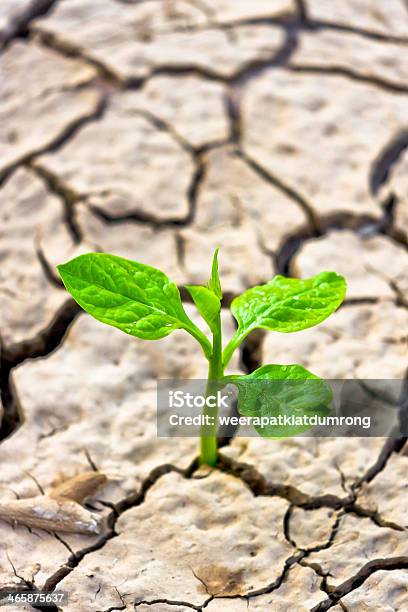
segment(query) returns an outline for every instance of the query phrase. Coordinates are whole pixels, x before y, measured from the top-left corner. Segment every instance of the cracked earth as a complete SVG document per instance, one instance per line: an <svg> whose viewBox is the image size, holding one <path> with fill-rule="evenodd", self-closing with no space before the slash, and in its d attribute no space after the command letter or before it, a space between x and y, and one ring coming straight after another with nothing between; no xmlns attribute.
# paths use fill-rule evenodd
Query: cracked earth
<svg viewBox="0 0 408 612"><path fill-rule="evenodd" d="M248 373L262 362L300 363L326 378L407 378L408 309L408 6L399 0L267 0L2 0L0 10L0 348L0 593L16 584L25 589L68 591L70 603L43 609L69 612L152 611L265 612L403 612L408 610L408 448L403 437L273 440L237 437L221 441L221 465L211 472L197 468L197 440L156 438L155 382L158 377L204 378L206 366L193 340L179 332L160 342L143 343L84 316L63 289L54 265L90 249L111 252L162 268L177 284L203 282L213 248L221 244L221 268L224 291L223 328L227 338L235 327L226 307L236 294L279 273L305 277L330 268L346 276L349 288L346 302L328 323L296 335L260 334L249 337L231 368ZM94 516L102 527L99 533L62 533L14 524L4 512L20 499L53 504L67 479L94 471L107 476L105 487L89 490L83 517Z"/></svg>

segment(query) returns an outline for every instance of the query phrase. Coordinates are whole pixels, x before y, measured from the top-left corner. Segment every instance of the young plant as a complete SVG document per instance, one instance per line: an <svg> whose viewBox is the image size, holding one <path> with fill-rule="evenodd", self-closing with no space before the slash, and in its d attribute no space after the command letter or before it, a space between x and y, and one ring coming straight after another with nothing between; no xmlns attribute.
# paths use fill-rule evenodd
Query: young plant
<svg viewBox="0 0 408 612"><path fill-rule="evenodd" d="M346 283L343 277L333 272L323 272L305 280L277 276L267 284L249 289L232 301L231 310L237 322L237 331L223 350L221 323L221 308L222 294L218 270L218 248L214 255L210 279L206 285L190 285L186 286L199 312L211 331L212 341L191 321L183 307L178 287L162 272L150 266L109 254L93 253L82 255L57 267L66 288L81 307L99 321L115 327L130 335L147 340L156 340L166 337L175 329L182 329L193 336L200 345L208 362L207 395L211 395L222 386L232 382L238 389L238 410L242 415L253 416L291 410L306 414L321 412L331 399L330 389L326 383L299 365L265 365L248 375L223 375L233 354L250 332L258 328L284 333L297 332L321 323L339 307L345 297ZM200 462L214 467L217 461L217 408L206 407L203 412L213 418L206 420L215 424L202 426ZM265 437L283 437L292 436L304 431L305 427L260 427L256 430Z"/></svg>

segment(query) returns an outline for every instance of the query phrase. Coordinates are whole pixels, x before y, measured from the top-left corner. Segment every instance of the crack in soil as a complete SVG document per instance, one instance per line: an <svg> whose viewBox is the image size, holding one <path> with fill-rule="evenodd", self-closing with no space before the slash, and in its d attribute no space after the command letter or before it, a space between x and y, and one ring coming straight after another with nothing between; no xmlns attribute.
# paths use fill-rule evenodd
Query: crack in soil
<svg viewBox="0 0 408 612"><path fill-rule="evenodd" d="M360 489L362 485L370 483L386 466L390 458L394 453L399 454L403 449L407 440L407 437L398 437L396 438L391 438L387 439L375 463L369 467L362 477L356 481L352 487L354 491Z"/></svg>
<svg viewBox="0 0 408 612"><path fill-rule="evenodd" d="M232 85L241 88L248 85L251 80L261 75L263 71L271 68L278 67L287 66L292 56L298 48L299 38L298 40L299 29L297 23L290 23L286 24L281 24L285 34L284 40L280 48L270 58L260 59L255 58L249 61L239 69L230 81Z"/></svg>
<svg viewBox="0 0 408 612"><path fill-rule="evenodd" d="M80 46L60 36L48 31L41 29L41 26L31 26L30 33L33 39L45 47L65 57L77 59L83 62L87 65L95 69L100 79L111 86L121 89L128 88L133 88L137 89L143 85L145 78L138 78L124 79L104 63L98 60L88 53ZM88 83L92 83L93 76Z"/></svg>
<svg viewBox="0 0 408 612"><path fill-rule="evenodd" d="M289 185L283 180L274 174L242 149L237 151L237 156L241 159L261 178L267 183L272 185L277 188L302 209L306 216L314 234L319 236L319 225L315 211L312 206L301 193Z"/></svg>
<svg viewBox="0 0 408 612"><path fill-rule="evenodd" d="M54 266L50 264L40 244L36 243L36 254L44 275L51 286L57 289L65 289L63 283L56 270Z"/></svg>
<svg viewBox="0 0 408 612"><path fill-rule="evenodd" d="M322 602L312 608L311 612L325 612L336 605L340 599L359 587L374 573L381 570L390 571L401 569L408 569L408 557L400 556L402 557L394 557L377 559L370 561L361 568L356 574L345 581L335 588L327 587L329 598Z"/></svg>
<svg viewBox="0 0 408 612"><path fill-rule="evenodd" d="M187 25L180 28L175 28L173 32L181 31L195 33L215 29L227 32L243 26L252 26L252 27L268 25L286 27L296 27L300 33L307 32L317 32L328 30L349 34L355 34L364 38L388 44L395 44L408 45L408 37L384 33L367 28L345 24L325 19L319 19L309 16L304 0L293 0L296 5L296 15L292 14L284 14L280 16L262 16L246 17L219 22L215 20L210 24Z"/></svg>
<svg viewBox="0 0 408 612"><path fill-rule="evenodd" d="M141 108L132 108L128 113L132 115L141 117L156 129L167 133L175 143L190 155L194 155L196 148L187 141L169 122L153 113L149 110Z"/></svg>
<svg viewBox="0 0 408 612"><path fill-rule="evenodd" d="M18 431L25 419L24 410L20 403L17 392L12 380L12 370L28 359L34 359L46 357L62 344L69 328L81 311L78 305L70 298L60 307L49 324L32 338L18 342L8 346L0 345L0 391L4 414L0 429L0 443Z"/></svg>
<svg viewBox="0 0 408 612"><path fill-rule="evenodd" d="M81 312L80 308L72 298L68 298L57 311L48 325L30 339L20 341L8 346L4 347L2 353L2 371L9 371L22 363L28 359L34 359L46 357L61 345L71 324Z"/></svg>
<svg viewBox="0 0 408 612"><path fill-rule="evenodd" d="M4 360L4 350L2 346L0 337L0 403L3 408L3 416L0 423L0 443L7 438L14 434L22 424L24 418L22 409L11 375L10 370Z"/></svg>
<svg viewBox="0 0 408 612"><path fill-rule="evenodd" d="M286 65L298 45L297 35L299 30L297 23L292 21L275 23L285 31L285 39L280 48L269 57L255 57L244 62L232 73L228 75L211 68L192 63L167 64L163 63L151 67L146 75L138 77L134 76L124 77L114 71L115 70L96 58L86 51L79 45L58 35L42 29L41 26L32 26L30 31L33 38L46 47L66 57L79 59L96 70L101 80L118 89L141 89L149 80L158 75L173 76L191 75L233 86L241 86L260 74L263 70L276 66ZM189 31L189 28L183 28L183 32ZM221 26L214 29L222 30ZM92 84L92 78L88 84Z"/></svg>
<svg viewBox="0 0 408 612"><path fill-rule="evenodd" d="M124 602L121 606L112 606L105 610L101 611L98 610L97 612L111 612L125 610L127 606L126 605ZM119 592L118 589L115 588L116 591L120 599L123 601L123 598Z"/></svg>
<svg viewBox="0 0 408 612"><path fill-rule="evenodd" d="M280 588L280 587L286 579L291 568L293 566L299 562L299 561L306 553L301 552L295 553L289 557L285 560L284 567L282 573L273 581L264 587L248 592L247 594L233 597L224 596L216 597L216 599L228 599L237 598L247 600L263 595L269 594L276 590Z"/></svg>
<svg viewBox="0 0 408 612"><path fill-rule="evenodd" d="M163 598L158 598L150 601L146 600L142 600L133 604L135 609L141 605L145 605L150 606L160 604L165 604L169 606L182 606L190 608L199 612L202 612L204 606L197 606L186 601L182 600L171 600ZM214 600L212 596L210 601Z"/></svg>
<svg viewBox="0 0 408 612"><path fill-rule="evenodd" d="M227 599L237 599L246 600L248 606L249 600L260 596L272 593L274 591L279 589L286 580L292 568L296 565L302 565L303 562L314 550L304 550L298 549L295 553L291 555L285 560L283 570L282 572L275 580L264 587L254 590L242 595L220 596L215 595L203 605L201 609L204 609L212 600ZM328 548L332 545L335 535L333 533L329 540L321 546L320 550Z"/></svg>
<svg viewBox="0 0 408 612"><path fill-rule="evenodd" d="M74 244L79 244L83 239L83 235L75 216L74 209L76 203L84 198L83 196L71 188L63 179L33 158L27 166L35 173L38 178L44 182L49 192L56 196L63 203L64 209L64 222L71 238Z"/></svg>
<svg viewBox="0 0 408 612"><path fill-rule="evenodd" d="M296 549L307 554L307 556L314 552L318 552L330 548L334 541L339 529L342 519L345 514L345 511L340 511L337 515L332 527L329 537L325 543L305 548L299 546L291 536L290 533L290 524L293 516L293 512L296 506L291 504L285 514L284 519L284 525L283 527L286 540Z"/></svg>
<svg viewBox="0 0 408 612"><path fill-rule="evenodd" d="M70 555L66 563L58 568L44 583L43 590L47 592L52 592L60 582L74 570L88 554L102 549L108 541L118 536L118 534L115 530L116 523L118 519L125 511L138 506L144 502L148 492L158 481L163 476L170 473L176 473L186 478L190 478L198 466L198 460L196 459L185 469L181 469L171 464L165 464L155 467L142 483L140 489L136 492L129 495L116 504L112 505L112 510L106 518L106 531L95 543Z"/></svg>
<svg viewBox="0 0 408 612"><path fill-rule="evenodd" d="M5 28L0 33L0 51L5 50L14 38L22 38L27 37L31 21L39 17L43 17L50 13L58 0L32 0L26 7L25 9L18 11L10 18Z"/></svg>
<svg viewBox="0 0 408 612"><path fill-rule="evenodd" d="M353 70L340 65L321 66L317 65L310 65L299 63L289 63L286 67L289 72L304 74L322 74L332 76L340 76L358 82L370 84L370 85L392 93L408 93L408 85L404 85L400 83L378 77Z"/></svg>
<svg viewBox="0 0 408 612"><path fill-rule="evenodd" d="M241 114L241 90L239 86L232 84L226 84L225 87L224 102L225 110L229 123L229 141L239 147L241 142L243 130Z"/></svg>
<svg viewBox="0 0 408 612"><path fill-rule="evenodd" d="M385 199L383 206L385 213L384 226L381 232L406 250L408 250L408 243L403 231L395 226L395 220L396 206L400 201L396 194L390 193Z"/></svg>
<svg viewBox="0 0 408 612"><path fill-rule="evenodd" d="M386 450L383 449L378 460L369 470L369 475L365 475L357 481L354 487L352 485L350 494L342 497L329 493L316 496L312 496L303 492L293 485L269 482L254 466L232 459L220 454L219 470L241 480L255 496L262 496L279 497L288 501L292 506L301 508L305 510L313 510L321 508L330 508L337 511L341 510L346 513L350 513L363 518L368 518L379 527L387 528L399 531L404 531L404 527L382 518L376 510L367 509L359 505L357 501L358 493L361 483L365 482L367 477L373 479L385 466L391 454L400 452L406 439L394 438L391 442L387 440L386 445Z"/></svg>
<svg viewBox="0 0 408 612"><path fill-rule="evenodd" d="M75 242L80 242L83 237L80 227L76 220L75 213L75 204L79 201L86 203L91 211L106 224L113 223L131 222L149 226L154 229L184 227L190 225L194 220L199 192L206 175L207 165L205 154L212 150L229 144L229 139L208 142L199 147L195 147L179 134L171 124L155 115L150 111L140 109L132 111L132 114L139 115L160 131L164 131L185 151L191 156L194 167L186 195L188 203L188 212L183 218L175 217L159 218L153 214L140 210L136 210L123 214L113 215L95 205L88 203L93 193L79 194L56 175L36 162L33 166L47 182L51 190L62 198L66 205L66 220Z"/></svg>
<svg viewBox="0 0 408 612"><path fill-rule="evenodd" d="M299 560L299 565L306 567L313 570L318 577L322 578L320 585L320 590L324 591L328 596L327 577L331 576L330 572L325 572L319 563L315 562L310 562L305 559Z"/></svg>
<svg viewBox="0 0 408 612"><path fill-rule="evenodd" d="M392 168L398 161L408 146L408 129L404 129L399 131L391 137L389 141L378 154L373 163L372 166L369 179L371 192L375 195L377 195L383 185L387 183Z"/></svg>
<svg viewBox="0 0 408 612"><path fill-rule="evenodd" d="M294 0L296 7L298 17L298 21L301 26L303 26L307 23L308 19L308 12L306 4L304 0Z"/></svg>
<svg viewBox="0 0 408 612"><path fill-rule="evenodd" d="M344 24L328 20L322 20L311 18L307 18L306 25L307 29L311 31L331 30L339 32L356 34L366 38L378 41L383 43L408 45L408 37L387 34L366 28Z"/></svg>
<svg viewBox="0 0 408 612"><path fill-rule="evenodd" d="M149 226L154 229L183 227L191 224L194 218L196 209L196 203L200 187L205 177L206 169L205 153L215 148L228 144L228 140L209 142L200 147L195 148L181 136L177 132L169 123L156 116L149 111L141 110L136 110L131 114L136 114L142 117L157 129L170 135L177 144L191 156L194 167L186 195L189 211L183 218L177 217L159 218L153 214L138 210L134 210L123 214L113 215L96 205L90 204L89 200L95 194L91 193L79 193L56 174L33 158L30 163L30 167L45 181L50 191L62 199L65 209L65 222L75 244L80 243L84 237L82 231L75 214L75 205L80 201L84 202L94 214L106 224L112 223L132 222Z"/></svg>
<svg viewBox="0 0 408 612"><path fill-rule="evenodd" d="M92 204L88 204L89 209L100 219L105 223L110 224L119 224L125 222L133 222L137 224L142 224L151 227L152 229L185 227L191 224L194 219L196 210L196 204L201 185L205 177L206 171L206 164L201 154L193 156L195 167L187 190L188 212L183 218L177 217L162 219L153 214L141 210L137 211L135 210L124 214L116 215L112 215L97 206Z"/></svg>
<svg viewBox="0 0 408 612"><path fill-rule="evenodd" d="M277 251L268 253L272 256L278 274L293 275L291 263L293 259L307 241L322 237L332 230L345 230L349 229L365 235L385 235L389 239L407 248L406 241L398 238L392 228L392 219L390 219L390 210L385 203L382 207L384 213L381 219L365 214L346 212L331 213L325 214L318 213L312 203L305 198L300 191L285 183L281 178L276 176L238 146L235 153L243 161L263 180L277 188L302 209L307 218L307 224L286 236ZM373 171L378 174L377 169L382 168L383 176L381 180L382 185L387 179L389 174L385 172L386 164L394 163L397 154L394 145L389 146L394 152L394 159L391 163L389 156L380 154L378 158L373 164ZM372 298L372 303L378 302L377 298ZM403 151L400 147L399 154Z"/></svg>
<svg viewBox="0 0 408 612"><path fill-rule="evenodd" d="M90 112L74 119L70 122L62 127L60 132L47 143L41 147L25 154L19 159L5 167L0 172L0 187L17 168L28 165L38 156L59 150L62 147L84 126L91 122L100 120L103 116L107 108L108 100L106 94L102 94L95 106Z"/></svg>

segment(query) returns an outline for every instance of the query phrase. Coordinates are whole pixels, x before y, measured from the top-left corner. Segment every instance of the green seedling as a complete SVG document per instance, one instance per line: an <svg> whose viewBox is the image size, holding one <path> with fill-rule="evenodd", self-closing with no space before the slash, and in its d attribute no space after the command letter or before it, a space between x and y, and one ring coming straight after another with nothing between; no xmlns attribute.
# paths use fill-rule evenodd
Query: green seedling
<svg viewBox="0 0 408 612"><path fill-rule="evenodd" d="M205 286L187 285L186 289L211 332L212 341L193 323L184 310L178 288L163 272L147 265L109 254L93 253L82 255L57 267L66 288L81 307L99 321L115 327L130 335L147 340L158 340L181 328L193 336L200 345L208 363L207 395L212 395L223 386L232 382L238 389L238 409L241 415L257 416L265 414L277 414L283 411L295 411L299 414L312 414L324 409L331 400L331 390L325 382L300 365L264 365L249 375L224 375L233 354L250 332L258 328L285 333L297 332L320 324L339 307L345 297L346 283L343 277L333 272L323 272L305 280L276 276L269 283L249 289L232 301L231 310L237 322L237 331L223 350L221 323L221 310L222 294L218 270L218 249L214 255L210 279ZM202 425L200 463L215 466L217 461L217 420L215 417L214 425ZM256 431L268 438L294 436L304 431L304 427L279 428L258 426ZM204 407L204 413L212 417L217 416L217 408Z"/></svg>

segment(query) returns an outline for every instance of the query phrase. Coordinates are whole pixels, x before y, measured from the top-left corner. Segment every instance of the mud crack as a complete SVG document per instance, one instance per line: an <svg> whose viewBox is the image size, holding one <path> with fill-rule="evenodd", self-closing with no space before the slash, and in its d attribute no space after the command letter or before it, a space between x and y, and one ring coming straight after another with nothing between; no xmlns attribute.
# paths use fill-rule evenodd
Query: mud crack
<svg viewBox="0 0 408 612"><path fill-rule="evenodd" d="M20 403L12 378L12 370L28 359L35 359L45 357L61 345L71 324L79 314L81 309L72 299L68 299L59 309L49 324L33 337L8 346L0 345L0 391L4 412L4 416L0 429L0 442L14 434L24 422L24 410Z"/></svg>
<svg viewBox="0 0 408 612"><path fill-rule="evenodd" d="M292 63L287 66L287 68L290 72L308 74L321 74L335 76L340 76L355 81L368 84L386 91L397 93L408 93L408 86L391 80L357 72L355 70L339 65L324 66L303 64L299 63Z"/></svg>
<svg viewBox="0 0 408 612"><path fill-rule="evenodd" d="M81 61L85 64L95 69L100 79L111 86L121 89L126 88L140 88L143 84L145 79L123 79L109 67L95 58L73 42L47 31L42 30L39 26L31 26L30 33L33 38L45 47L65 57L77 59ZM92 78L89 82L91 84Z"/></svg>
<svg viewBox="0 0 408 612"><path fill-rule="evenodd" d="M0 443L17 431L21 425L23 420L23 411L10 373L10 369L4 358L4 350L2 346L0 337L0 401L3 408L3 417L1 421L0 432Z"/></svg>
<svg viewBox="0 0 408 612"><path fill-rule="evenodd" d="M74 300L69 298L64 303L58 310L49 324L37 334L31 338L17 342L11 345L4 347L2 353L2 364L6 371L14 368L28 359L35 359L47 356L58 347L60 346L71 324L79 314L81 310Z"/></svg>
<svg viewBox="0 0 408 612"><path fill-rule="evenodd" d="M62 201L64 208L64 222L75 245L80 243L83 238L81 229L76 220L74 209L76 203L84 198L82 195L76 192L57 175L37 161L33 159L27 165L46 185L49 191L56 196Z"/></svg>
<svg viewBox="0 0 408 612"><path fill-rule="evenodd" d="M0 51L6 48L14 38L25 37L28 35L29 27L32 21L37 18L47 15L52 9L58 0L32 0L24 9L16 12L10 19L7 25L0 33Z"/></svg>
<svg viewBox="0 0 408 612"><path fill-rule="evenodd" d="M134 603L134 607L135 609L142 605L153 606L151 605L164 604L170 606L181 606L185 607L190 608L199 612L201 612L204 606L197 606L183 600L170 600L162 598L157 598L159 599L149 600L151 601L143 600Z"/></svg>
<svg viewBox="0 0 408 612"><path fill-rule="evenodd" d="M92 111L79 117L62 127L61 131L50 141L38 149L33 150L26 154L16 161L5 167L0 172L0 187L5 181L18 167L31 164L32 160L43 154L54 152L60 148L76 134L76 132L89 123L101 119L108 106L108 98L106 94L102 94Z"/></svg>
<svg viewBox="0 0 408 612"><path fill-rule="evenodd" d="M164 464L154 468L143 482L138 491L126 497L116 504L112 506L112 510L108 515L106 519L106 531L94 544L70 555L66 563L57 569L46 581L43 588L47 592L52 592L60 582L74 570L88 554L102 549L106 543L118 535L115 529L116 523L119 517L126 511L140 505L144 502L148 492L158 481L162 477L167 474L174 472L181 475L186 478L190 478L198 466L198 461L194 460L187 468L183 470L171 464Z"/></svg>
<svg viewBox="0 0 408 612"><path fill-rule="evenodd" d="M392 558L376 559L371 561L366 564L353 576L345 581L337 587L333 589L327 587L329 598L314 607L310 612L325 612L336 605L340 599L359 587L374 573L381 570L390 571L401 569L408 569L408 557L390 557Z"/></svg>
<svg viewBox="0 0 408 612"><path fill-rule="evenodd" d="M316 496L312 496L303 492L295 486L286 484L269 482L254 466L229 458L222 454L219 455L219 469L241 480L255 496L262 496L279 497L287 500L293 507L297 507L307 510L314 510L322 508L328 508L346 513L350 513L363 518L369 518L376 526L402 531L404 527L384 519L377 511L360 506L358 502L358 491L367 478L373 479L385 466L390 456L395 452L399 452L405 444L405 439L396 438L386 442L385 446L376 462L363 477L356 481L351 487L350 493L342 497L329 493Z"/></svg>

